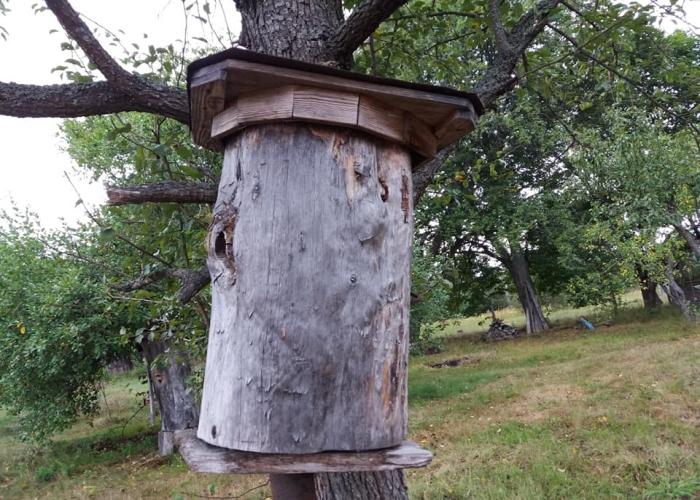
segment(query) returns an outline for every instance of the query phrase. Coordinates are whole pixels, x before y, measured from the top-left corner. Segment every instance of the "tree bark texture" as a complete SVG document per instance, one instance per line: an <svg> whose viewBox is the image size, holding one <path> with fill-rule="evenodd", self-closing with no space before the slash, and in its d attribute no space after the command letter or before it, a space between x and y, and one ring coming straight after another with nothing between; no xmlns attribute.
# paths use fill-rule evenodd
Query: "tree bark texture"
<svg viewBox="0 0 700 500"><path fill-rule="evenodd" d="M657 292L657 284L650 276L648 272L640 266L636 266L636 273L640 284L640 288L643 300L644 309L647 311L652 311L657 309L663 304Z"/></svg>
<svg viewBox="0 0 700 500"><path fill-rule="evenodd" d="M235 0L236 6L241 14L243 30L241 36L241 44L250 49L272 55L311 62L334 62L333 57L328 55L326 43L340 27L343 22L342 0Z"/></svg>
<svg viewBox="0 0 700 500"><path fill-rule="evenodd" d="M509 271L514 282L520 302L526 317L526 330L528 334L538 333L550 329L546 320L529 271L529 264L526 257L522 251L518 249L512 249L509 256L504 258L504 264Z"/></svg>
<svg viewBox="0 0 700 500"><path fill-rule="evenodd" d="M198 421L199 409L194 397L186 386L186 381L190 375L190 365L185 353L179 351L165 341L161 340L150 341L145 339L142 343L144 355L150 368L153 387L159 407L161 416L161 428L164 432L196 428Z"/></svg>
<svg viewBox="0 0 700 500"><path fill-rule="evenodd" d="M676 230L684 239L687 243L689 248L693 254L696 258L700 259L700 242L691 231L687 229L681 224L673 224L673 226Z"/></svg>
<svg viewBox="0 0 700 500"><path fill-rule="evenodd" d="M274 453L307 453L328 450L365 450L399 445L406 432L406 384L411 244L413 226L410 155L404 148L361 133L325 126L302 124L251 126L227 143L223 172L208 243L208 262L212 284L212 316L198 438L217 446L248 451Z"/></svg>
<svg viewBox="0 0 700 500"><path fill-rule="evenodd" d="M668 297L669 303L673 304L681 313L686 321L693 323L697 321L697 316L693 306L686 296L684 289L677 282L674 275L674 267L673 263L669 262L666 268L666 274L667 282L663 284L663 288Z"/></svg>
<svg viewBox="0 0 700 500"><path fill-rule="evenodd" d="M391 472L317 474L315 475L316 495L317 500L401 500L408 499L407 489L402 471L396 470Z"/></svg>

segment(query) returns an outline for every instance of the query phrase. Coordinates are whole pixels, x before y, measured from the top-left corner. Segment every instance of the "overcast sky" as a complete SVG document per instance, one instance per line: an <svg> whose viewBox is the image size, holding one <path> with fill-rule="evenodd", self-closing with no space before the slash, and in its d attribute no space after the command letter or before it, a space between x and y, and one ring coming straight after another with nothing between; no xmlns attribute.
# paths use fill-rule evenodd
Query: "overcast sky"
<svg viewBox="0 0 700 500"><path fill-rule="evenodd" d="M11 198L22 207L27 206L38 213L43 225L57 227L61 218L71 221L84 217L82 207L74 207L78 198L63 175L66 170L73 178L84 200L93 206L105 200L101 184L92 184L75 176L72 171L70 158L61 149L61 141L57 136L59 119L21 119L0 116L0 208L8 208ZM51 69L64 61L68 55L60 50L60 43L65 40L58 24L49 11L35 15L30 7L33 2L25 0L10 1L12 12L5 18L0 17L0 24L10 31L7 42L0 41L0 81L41 84L61 83L58 73L51 74ZM160 47L183 38L184 22L181 0L73 0L72 5L82 14L115 32L120 29L127 33L122 38L127 41L142 41L144 33L148 33L150 43ZM695 26L700 25L700 0L686 1L689 19ZM189 25L189 40L203 35L202 26ZM232 30L237 31L241 23L231 10L227 12ZM222 16L214 12L218 24L217 33L225 33ZM676 28L669 20L664 26L669 32ZM222 4L228 7L234 3L229 0L223 0ZM49 34L51 29L58 29L57 33Z"/></svg>
<svg viewBox="0 0 700 500"><path fill-rule="evenodd" d="M57 135L60 119L15 118L0 116L0 209L9 207L12 199L21 207L29 207L38 214L44 225L58 227L63 216L68 222L84 217L83 208L74 204L78 198L64 176L64 170L70 174L84 199L93 206L106 199L100 183L91 184L73 174L70 159L62 150L62 142ZM70 56L59 47L66 39L52 13L48 11L35 15L28 0L18 0L8 3L12 10L6 17L0 17L0 24L10 31L7 42L0 41L0 81L41 84L62 83L58 72L52 74L50 70ZM184 31L184 18L181 0L72 0L72 4L77 11L114 32L120 29L127 33L121 37L125 41L163 46L172 43L178 47ZM193 37L205 35L201 25L190 22L188 39L194 44ZM241 25L232 7L228 13L232 31ZM222 16L217 15L217 33L226 34ZM148 33L148 43L144 43L143 33ZM224 0L223 5L232 6L232 1ZM52 29L60 30L50 35Z"/></svg>

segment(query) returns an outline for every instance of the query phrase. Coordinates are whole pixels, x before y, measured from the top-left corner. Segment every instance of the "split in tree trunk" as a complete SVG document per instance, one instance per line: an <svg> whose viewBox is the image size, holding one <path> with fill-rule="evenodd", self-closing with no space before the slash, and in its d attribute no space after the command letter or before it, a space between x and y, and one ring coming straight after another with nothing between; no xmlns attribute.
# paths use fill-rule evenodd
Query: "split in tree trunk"
<svg viewBox="0 0 700 500"><path fill-rule="evenodd" d="M687 298L683 288L676 282L674 274L674 267L673 263L669 261L666 268L666 273L667 283L662 285L667 295L669 302L679 309L686 321L693 323L697 321L697 317L692 304Z"/></svg>
<svg viewBox="0 0 700 500"><path fill-rule="evenodd" d="M546 320L529 271L529 264L526 257L522 251L516 248L511 250L511 252L501 251L501 257L502 261L510 273L515 285L520 302L526 317L526 330L528 334L538 333L550 329Z"/></svg>

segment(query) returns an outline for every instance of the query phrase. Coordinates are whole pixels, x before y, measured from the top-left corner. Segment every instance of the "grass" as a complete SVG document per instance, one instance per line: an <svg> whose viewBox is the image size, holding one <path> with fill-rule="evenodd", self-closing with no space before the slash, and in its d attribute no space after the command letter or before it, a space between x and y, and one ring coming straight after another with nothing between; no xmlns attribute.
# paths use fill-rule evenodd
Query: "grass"
<svg viewBox="0 0 700 500"><path fill-rule="evenodd" d="M623 319L590 332L564 327L539 336L492 344L478 342L478 320L470 317L446 335L447 350L439 355L411 358L409 373L409 436L434 453L434 463L424 469L406 471L411 497L431 499L592 498L699 498L700 490L700 332L666 311L651 318L631 308ZM235 495L266 481L264 477L224 476L190 473L179 457L159 458L155 452L155 429L149 426L143 411L131 420L143 388L134 375L112 378L105 391L111 414L105 409L94 422L83 421L42 450L29 448L14 440L14 419L0 413L0 498L187 498ZM429 365L464 356L468 362L437 369ZM244 498L266 498L270 493L267 485ZM559 311L557 317L575 319L582 311Z"/></svg>

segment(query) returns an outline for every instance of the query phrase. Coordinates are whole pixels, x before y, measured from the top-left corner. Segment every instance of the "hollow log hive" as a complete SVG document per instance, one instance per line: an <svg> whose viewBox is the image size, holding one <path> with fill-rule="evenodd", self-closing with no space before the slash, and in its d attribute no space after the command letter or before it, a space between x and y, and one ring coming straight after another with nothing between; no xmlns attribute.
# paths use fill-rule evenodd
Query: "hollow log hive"
<svg viewBox="0 0 700 500"><path fill-rule="evenodd" d="M292 455L336 451L359 451L401 446L406 434L406 370L409 333L410 269L413 221L411 168L472 130L482 109L477 97L450 89L398 82L234 49L192 63L188 74L193 136L199 145L224 152L224 163L207 244L212 287L212 311L198 439L217 447L248 452Z"/></svg>

